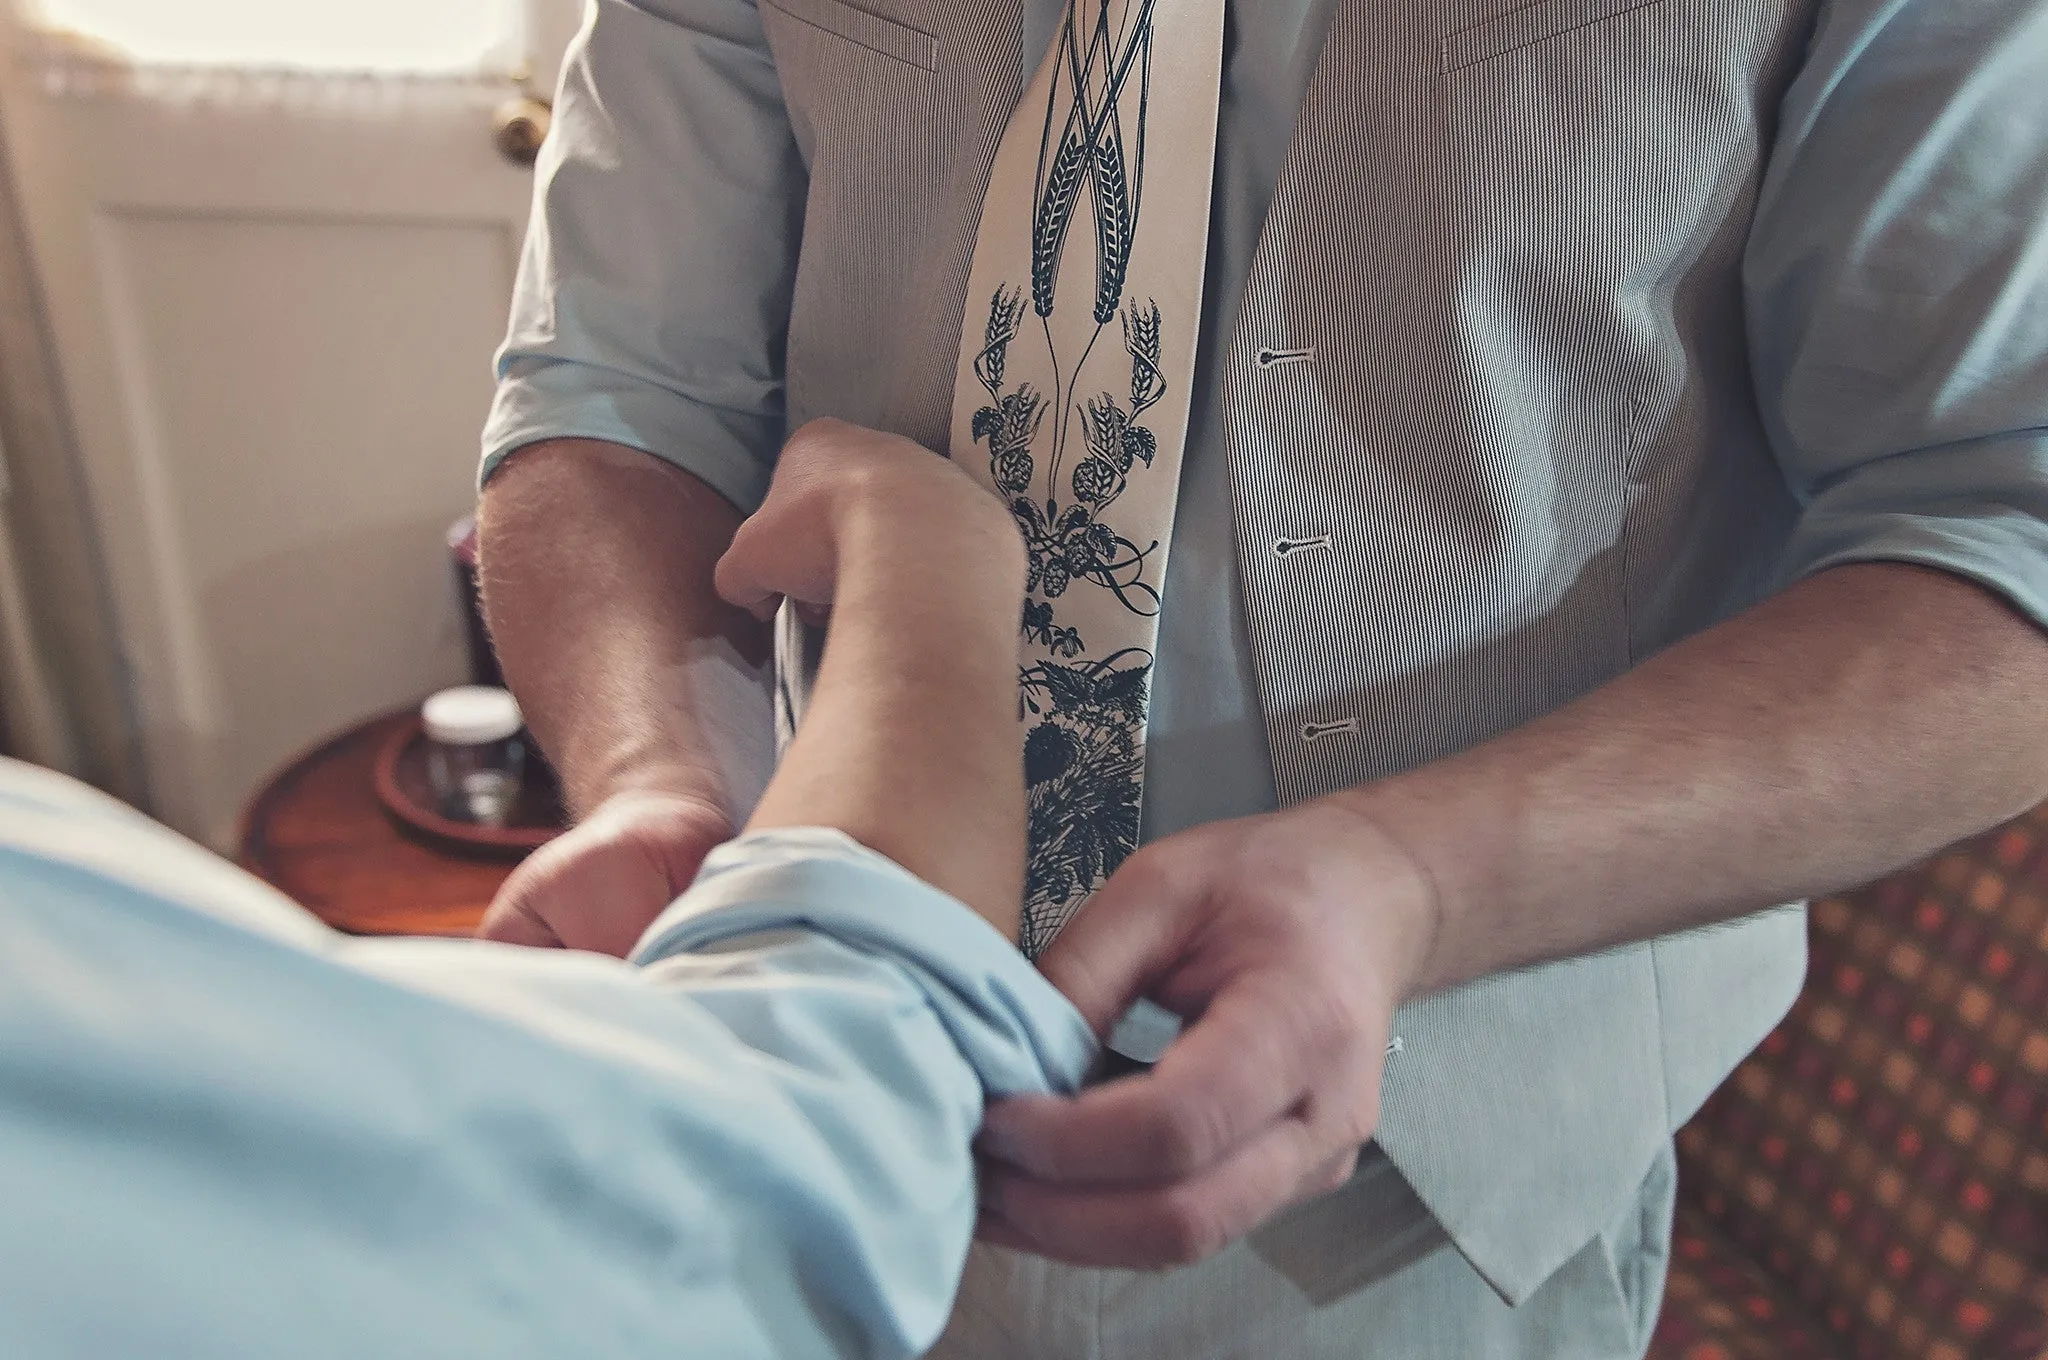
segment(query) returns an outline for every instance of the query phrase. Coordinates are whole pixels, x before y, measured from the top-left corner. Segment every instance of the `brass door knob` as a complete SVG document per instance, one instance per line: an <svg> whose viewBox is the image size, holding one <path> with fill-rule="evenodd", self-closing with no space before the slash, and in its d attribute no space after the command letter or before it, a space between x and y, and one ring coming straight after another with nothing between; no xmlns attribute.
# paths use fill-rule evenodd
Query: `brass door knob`
<svg viewBox="0 0 2048 1360"><path fill-rule="evenodd" d="M496 110L493 121L493 140L500 153L513 163L524 166L533 165L550 128L552 116L551 106L545 101L528 96L508 101Z"/></svg>

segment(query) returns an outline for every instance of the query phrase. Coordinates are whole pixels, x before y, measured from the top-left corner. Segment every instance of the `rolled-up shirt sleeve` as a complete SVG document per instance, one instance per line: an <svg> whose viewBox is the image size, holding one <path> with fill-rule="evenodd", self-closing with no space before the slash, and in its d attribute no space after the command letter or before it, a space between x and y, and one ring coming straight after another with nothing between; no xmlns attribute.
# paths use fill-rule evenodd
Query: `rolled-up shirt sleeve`
<svg viewBox="0 0 2048 1360"><path fill-rule="evenodd" d="M1084 1020L1000 934L945 894L833 831L784 831L728 845L643 941L634 962L471 941L342 938L233 867L67 780L0 763L0 1356L685 1356L806 1360L920 1355L944 1326L977 1213L971 1140L990 1097L1076 1090L1097 1050Z"/></svg>
<svg viewBox="0 0 2048 1360"><path fill-rule="evenodd" d="M499 385L483 438L482 480L511 452L542 439L600 438L642 450L692 471L745 511L759 504L783 435L783 348L806 183L755 0L596 0L567 56L551 131L536 167L535 199L504 343L497 358Z"/></svg>
<svg viewBox="0 0 2048 1360"><path fill-rule="evenodd" d="M773 1083L777 1120L751 1123L750 1164L735 1173L704 1168L707 1182L731 1181L731 1218L773 1228L791 1258L788 1270L738 1280L749 1294L766 1282L774 1295L749 1309L754 1318L793 1317L808 1305L821 1332L859 1337L850 1355L912 1355L936 1342L950 1309L976 1217L971 1141L991 1098L1077 1091L1099 1049L1084 1020L1010 942L959 902L835 830L795 829L753 835L713 853L693 888L650 928L631 956L658 988L672 989L720 1025Z"/></svg>
<svg viewBox="0 0 2048 1360"><path fill-rule="evenodd" d="M1746 257L1746 303L1759 409L1802 513L1779 572L1786 583L1838 564L1878 560L1910 561L1962 574L1997 592L2038 622L2048 623L2048 134L2048 7L2021 3L1955 4L1940 0L1845 0L1822 6L1805 65L1786 98Z"/></svg>

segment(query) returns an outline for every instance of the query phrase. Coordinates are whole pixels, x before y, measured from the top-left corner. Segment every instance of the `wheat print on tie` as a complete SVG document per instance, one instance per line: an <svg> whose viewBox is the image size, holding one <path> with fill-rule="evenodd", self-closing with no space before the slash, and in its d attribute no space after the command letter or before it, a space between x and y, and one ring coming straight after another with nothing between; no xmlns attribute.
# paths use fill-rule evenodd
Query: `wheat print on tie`
<svg viewBox="0 0 2048 1360"><path fill-rule="evenodd" d="M1186 431L1209 209L1224 0L1073 0L1051 48L1007 129L996 157L976 244L956 390L952 454L1009 505L1029 552L1030 571L1021 623L1020 685L1031 840L1020 946L1033 957L1135 847L1140 823L1146 717L1161 595Z"/></svg>

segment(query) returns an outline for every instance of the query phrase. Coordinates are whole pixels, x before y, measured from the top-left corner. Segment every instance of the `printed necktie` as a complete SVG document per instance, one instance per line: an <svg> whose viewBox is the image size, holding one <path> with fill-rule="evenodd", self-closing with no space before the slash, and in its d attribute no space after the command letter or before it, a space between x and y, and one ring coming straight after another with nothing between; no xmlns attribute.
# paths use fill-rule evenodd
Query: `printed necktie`
<svg viewBox="0 0 2048 1360"><path fill-rule="evenodd" d="M1034 958L1137 844L1143 776L1146 719L1159 609L1187 429L1209 218L1225 0L1070 0L1063 23L999 144L974 251L953 415L952 456L1010 506L1030 553L1019 665L1031 842L1020 946Z"/></svg>

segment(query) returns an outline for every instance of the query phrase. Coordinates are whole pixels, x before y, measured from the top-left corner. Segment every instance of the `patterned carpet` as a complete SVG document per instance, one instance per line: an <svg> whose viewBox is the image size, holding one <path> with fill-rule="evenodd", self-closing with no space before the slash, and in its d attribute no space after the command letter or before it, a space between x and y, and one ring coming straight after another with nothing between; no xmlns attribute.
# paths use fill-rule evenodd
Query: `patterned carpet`
<svg viewBox="0 0 2048 1360"><path fill-rule="evenodd" d="M1792 1014L1680 1135L1681 1205L1668 1298L1652 1356L1672 1360L2048 1360L2048 810L2040 810L1858 893L1815 903L1808 987Z"/></svg>

